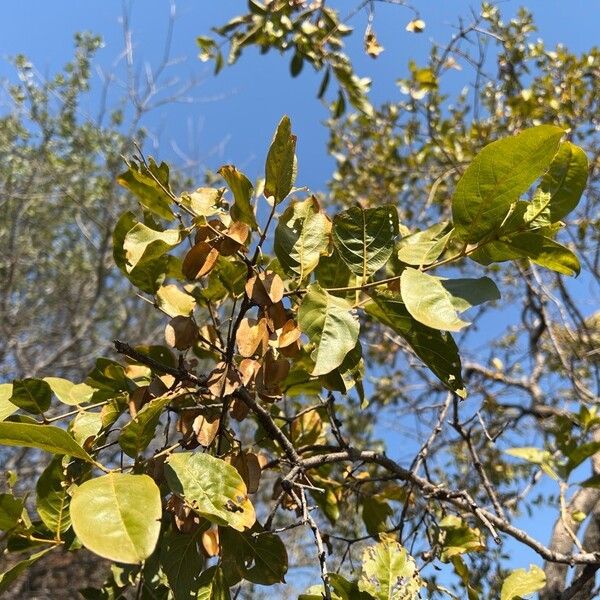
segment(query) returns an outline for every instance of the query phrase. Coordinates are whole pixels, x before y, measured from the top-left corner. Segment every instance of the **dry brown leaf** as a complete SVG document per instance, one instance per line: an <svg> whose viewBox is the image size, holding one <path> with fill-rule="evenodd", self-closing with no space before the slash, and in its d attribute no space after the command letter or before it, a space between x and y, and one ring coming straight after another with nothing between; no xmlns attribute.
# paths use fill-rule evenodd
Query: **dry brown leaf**
<svg viewBox="0 0 600 600"><path fill-rule="evenodd" d="M279 302L283 299L284 289L282 278L272 271L267 271L254 276L247 281L245 288L247 296L255 303L260 306L268 306Z"/></svg>
<svg viewBox="0 0 600 600"><path fill-rule="evenodd" d="M166 506L166 510L172 513L174 522L176 528L183 533L190 533L196 530L199 526L200 522L200 518L190 507L186 506L183 500L178 496L172 495L167 502Z"/></svg>
<svg viewBox="0 0 600 600"><path fill-rule="evenodd" d="M244 318L241 322L236 335L236 341L240 355L247 358L257 353L262 356L266 350L268 345L268 334L266 321L262 319L258 321L254 319Z"/></svg>
<svg viewBox="0 0 600 600"><path fill-rule="evenodd" d="M257 455L250 452L241 452L231 458L231 464L238 472L246 485L248 493L254 493L258 490L261 473L261 467Z"/></svg>
<svg viewBox="0 0 600 600"><path fill-rule="evenodd" d="M421 19L414 19L407 24L405 30L411 32L416 33L420 33L424 31L426 26L425 22Z"/></svg>
<svg viewBox="0 0 600 600"><path fill-rule="evenodd" d="M365 34L364 42L365 52L373 58L376 58L384 51L384 47L380 44L374 32L371 30Z"/></svg>
<svg viewBox="0 0 600 600"><path fill-rule="evenodd" d="M249 235L250 229L245 223L239 222L233 222L224 234L217 247L223 256L230 256L234 254L239 250L242 249Z"/></svg>
<svg viewBox="0 0 600 600"><path fill-rule="evenodd" d="M276 331L283 328L288 319L288 314L281 301L268 307L266 311L268 315L269 319L269 323L272 333Z"/></svg>
<svg viewBox="0 0 600 600"><path fill-rule="evenodd" d="M219 255L219 251L206 241L201 241L193 246L188 252L185 257L182 264L182 272L187 279L193 280L198 279L208 274L215 266Z"/></svg>
<svg viewBox="0 0 600 600"><path fill-rule="evenodd" d="M241 386L241 382L239 376L236 370L224 362L219 362L208 376L207 386L209 390L214 396L218 398L230 395Z"/></svg>
<svg viewBox="0 0 600 600"><path fill-rule="evenodd" d="M242 400L236 397L231 404L230 411L232 418L239 422L243 421L247 417L249 413L250 409L246 403Z"/></svg>
<svg viewBox="0 0 600 600"><path fill-rule="evenodd" d="M144 404L146 404L152 397L149 391L148 386L139 387L129 394L128 406L129 412L132 418L136 418L137 414Z"/></svg>
<svg viewBox="0 0 600 600"><path fill-rule="evenodd" d="M165 329L165 340L168 345L179 350L184 350L189 348L197 341L199 332L196 324L193 319L189 317L177 316L170 320Z"/></svg>
<svg viewBox="0 0 600 600"><path fill-rule="evenodd" d="M204 447L210 446L218 433L220 421L218 418L214 418L211 422L205 415L198 415L194 420L192 424L192 428L196 436L197 441Z"/></svg>
<svg viewBox="0 0 600 600"><path fill-rule="evenodd" d="M301 332L296 322L292 319L289 319L284 325L281 329L281 333L279 334L278 345L281 349L289 346L295 342L298 341L301 336Z"/></svg>
<svg viewBox="0 0 600 600"><path fill-rule="evenodd" d="M220 548L218 528L212 528L202 533L201 542L204 552L207 557L214 557L220 555Z"/></svg>

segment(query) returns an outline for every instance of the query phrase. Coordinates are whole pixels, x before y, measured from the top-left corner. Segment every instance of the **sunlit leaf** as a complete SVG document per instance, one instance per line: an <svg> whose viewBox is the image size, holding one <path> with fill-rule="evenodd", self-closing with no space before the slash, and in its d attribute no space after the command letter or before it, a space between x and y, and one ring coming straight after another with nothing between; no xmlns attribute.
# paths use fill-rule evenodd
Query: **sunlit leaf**
<svg viewBox="0 0 600 600"><path fill-rule="evenodd" d="M296 273L301 280L314 270L319 262L321 255L325 253L328 247L331 228L331 221L320 208L318 201L313 196L303 201L294 201L279 218L274 237L274 251L282 267L289 273Z"/></svg>
<svg viewBox="0 0 600 600"><path fill-rule="evenodd" d="M295 153L296 141L296 136L292 135L290 118L285 116L281 119L274 136L266 160L264 194L267 198L273 197L275 204L279 204L291 191L297 173L297 161Z"/></svg>
<svg viewBox="0 0 600 600"><path fill-rule="evenodd" d="M222 460L206 454L184 452L171 455L165 465L165 476L172 491L179 495L200 515L217 524L230 526L239 531L250 528L256 520L254 508L247 496L247 488L236 469Z"/></svg>
<svg viewBox="0 0 600 600"><path fill-rule="evenodd" d="M232 165L224 165L217 171L227 183L233 194L235 202L230 211L232 218L236 221L240 221L247 224L255 231L258 227L251 201L253 190L253 185L245 175L239 171Z"/></svg>
<svg viewBox="0 0 600 600"><path fill-rule="evenodd" d="M477 243L500 226L513 203L529 189L531 185L547 171L559 147L560 140L564 133L562 129L547 124L528 129L515 136L502 139L488 145L475 157L458 182L452 201L453 218L456 237L470 243Z"/></svg>
<svg viewBox="0 0 600 600"><path fill-rule="evenodd" d="M162 511L160 492L153 480L146 475L134 475L119 473L111 473L89 480L76 488L71 501L70 511L73 527L77 536L84 546L96 554L107 559L127 564L139 564L151 555L158 541Z"/></svg>
<svg viewBox="0 0 600 600"><path fill-rule="evenodd" d="M0 444L10 446L29 447L36 448L60 455L67 455L90 462L94 462L88 453L64 430L58 427L47 425L40 425L27 423L5 422L0 423Z"/></svg>
<svg viewBox="0 0 600 600"><path fill-rule="evenodd" d="M401 545L392 538L383 535L380 542L365 549L362 558L362 570L358 585L360 591L367 592L376 600L416 600L424 583L419 576L414 560Z"/></svg>
<svg viewBox="0 0 600 600"><path fill-rule="evenodd" d="M298 313L298 323L300 328L316 346L311 356L315 363L312 373L313 376L322 375L328 373L342 364L347 354L355 347L359 332L359 324L358 319L351 309L351 305L346 301L329 294L317 284L311 284L303 298Z"/></svg>
<svg viewBox="0 0 600 600"><path fill-rule="evenodd" d="M518 600L544 588L546 584L546 576L543 570L539 567L535 565L530 565L528 572L524 569L516 569L504 580L501 590L501 600Z"/></svg>

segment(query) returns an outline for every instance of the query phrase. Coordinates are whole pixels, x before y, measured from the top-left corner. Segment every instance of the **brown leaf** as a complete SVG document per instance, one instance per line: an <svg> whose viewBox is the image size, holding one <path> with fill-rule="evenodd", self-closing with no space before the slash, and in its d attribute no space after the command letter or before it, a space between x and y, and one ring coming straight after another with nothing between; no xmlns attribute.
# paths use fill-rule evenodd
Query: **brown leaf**
<svg viewBox="0 0 600 600"><path fill-rule="evenodd" d="M196 324L193 319L189 317L177 316L170 320L165 329L165 339L168 345L179 350L184 350L189 348L197 341L199 332Z"/></svg>
<svg viewBox="0 0 600 600"><path fill-rule="evenodd" d="M249 357L257 353L262 356L266 350L268 345L268 338L267 325L264 319L257 321L254 319L244 318L241 322L236 335L236 341L240 355L244 357Z"/></svg>
<svg viewBox="0 0 600 600"><path fill-rule="evenodd" d="M205 415L198 415L194 420L192 424L192 428L196 436L197 441L204 447L210 446L218 433L220 421L218 418L214 418L211 422Z"/></svg>
<svg viewBox="0 0 600 600"><path fill-rule="evenodd" d="M281 301L268 307L266 311L270 319L271 331L274 332L278 330L283 328L288 319L288 314Z"/></svg>
<svg viewBox="0 0 600 600"><path fill-rule="evenodd" d="M206 556L210 558L220 555L220 548L218 528L215 527L203 532L201 539L202 547Z"/></svg>
<svg viewBox="0 0 600 600"><path fill-rule="evenodd" d="M231 404L230 411L232 418L239 422L243 421L248 415L250 410L247 404L242 400L236 397Z"/></svg>
<svg viewBox="0 0 600 600"><path fill-rule="evenodd" d="M190 533L196 530L199 526L200 522L200 518L190 507L186 506L182 498L173 494L166 503L166 510L172 513L175 527L183 533Z"/></svg>
<svg viewBox="0 0 600 600"><path fill-rule="evenodd" d="M216 246L223 256L230 256L234 254L243 247L248 237L250 230L247 224L240 222L233 222L223 235Z"/></svg>
<svg viewBox="0 0 600 600"><path fill-rule="evenodd" d="M281 333L279 335L278 344L280 348L284 348L289 346L295 342L298 341L301 335L301 331L296 323L293 319L289 319L284 325L281 329Z"/></svg>
<svg viewBox="0 0 600 600"><path fill-rule="evenodd" d="M240 387L241 383L239 376L236 370L224 362L219 362L208 376L207 386L209 390L214 396L218 398L230 395L237 389Z"/></svg>
<svg viewBox="0 0 600 600"><path fill-rule="evenodd" d="M231 464L238 472L246 485L248 493L254 493L258 490L261 473L261 467L257 455L250 452L242 452L232 457Z"/></svg>
<svg viewBox="0 0 600 600"><path fill-rule="evenodd" d="M293 497L286 492L283 497L281 504L282 507L287 510L297 510L298 506ZM280 478L275 483L273 488L272 497L273 500L277 500L283 492Z"/></svg>
<svg viewBox="0 0 600 600"><path fill-rule="evenodd" d="M185 277L190 280L198 279L208 274L215 267L220 252L206 241L201 241L193 246L188 252L185 257L182 264L182 271Z"/></svg>
<svg viewBox="0 0 600 600"><path fill-rule="evenodd" d="M284 290L283 282L277 274L271 271L267 271L254 276L248 280L245 287L246 293L251 300L260 306L267 306L282 301Z"/></svg>
<svg viewBox="0 0 600 600"><path fill-rule="evenodd" d="M282 395L280 385L289 373L290 365L286 359L282 357L275 358L274 352L271 349L266 355L262 366L256 379L256 388L259 395L263 400L270 401L277 401Z"/></svg>
<svg viewBox="0 0 600 600"><path fill-rule="evenodd" d="M129 412L132 418L136 417L139 411L152 397L149 391L148 386L139 387L129 394L128 406Z"/></svg>
<svg viewBox="0 0 600 600"><path fill-rule="evenodd" d="M215 242L220 239L221 235L227 228L219 219L212 219L207 222L207 224L198 226L196 230L195 241L196 244L203 241L208 241Z"/></svg>

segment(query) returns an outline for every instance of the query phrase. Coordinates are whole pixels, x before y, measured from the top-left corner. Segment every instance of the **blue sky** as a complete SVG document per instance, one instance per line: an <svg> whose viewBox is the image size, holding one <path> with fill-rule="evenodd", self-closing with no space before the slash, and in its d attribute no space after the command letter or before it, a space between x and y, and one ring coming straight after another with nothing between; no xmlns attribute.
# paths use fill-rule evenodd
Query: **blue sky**
<svg viewBox="0 0 600 600"><path fill-rule="evenodd" d="M166 106L151 113L144 124L157 134L158 150L150 151L159 158L179 162L182 152L200 161L201 165L214 169L225 163L234 163L252 178L262 175L264 157L274 128L282 114L290 114L298 137L299 174L297 184L324 190L334 164L326 152L327 130L322 124L328 113L314 97L321 77L307 67L296 80L289 77L289 58L273 54L261 58L256 51L246 51L238 64L213 77L212 68L197 60L196 36L209 33L210 27L222 23L245 10L246 2L242 0L178 0L172 56L184 59L170 69L170 74L184 81L192 77L200 80L193 103ZM20 0L4 3L0 31L0 79L12 79L15 74L7 59L19 53L27 55L42 75L55 73L72 56L74 32L88 30L103 36L105 45L98 55L97 64L107 71L122 75L123 62L115 63L123 48L122 28L119 22L123 4L115 0L52 0ZM478 4L461 0L415 0L427 25L425 33L418 35L405 32L404 25L413 17L409 9L376 2L375 29L386 51L375 62L362 52L362 35L358 34L348 47L357 72L374 78L371 100L376 103L399 98L396 79L405 75L409 57L421 62L425 59L432 40L443 42L450 38L459 15L468 16L470 7ZM583 51L598 42L598 19L590 16L600 13L600 0L531 0L526 4L535 14L540 36L551 46L562 41L574 51ZM138 1L132 3L131 20L136 62L156 65L161 59L170 6L168 0ZM99 80L95 74L95 85L86 105L81 107L81 117L96 115L100 87ZM547 539L551 525L548 517L522 523ZM534 554L520 546L520 555L515 557L515 566L527 566L528 561L539 562ZM351 22L361 34L366 24L366 14L360 13ZM504 15L514 14L520 2L501 2ZM348 10L359 2L336 0L329 3ZM457 73L454 85L462 87L465 83ZM391 443L395 434L391 431L386 436ZM198 168L198 184L202 173Z"/></svg>
<svg viewBox="0 0 600 600"><path fill-rule="evenodd" d="M298 133L299 174L298 183L322 190L334 164L325 151L327 136L321 122L328 114L314 96L321 77L308 68L294 81L289 76L289 58L273 54L262 57L252 50L246 51L239 63L213 78L211 68L196 59L195 37L209 32L211 25L220 24L245 10L245 0L178 0L173 49L173 56L186 59L169 71L183 80L193 77L202 81L194 95L198 102L162 108L151 114L145 124L159 134L160 157L175 160L174 145L213 169L229 161L247 170L250 177L260 176L263 166L263 157L275 125L283 113L289 114ZM99 53L97 62L110 72L123 47L123 37L119 20L123 4L116 0L76 2L72 0L21 0L4 4L0 32L0 78L11 77L13 71L5 59L18 53L27 54L42 74L53 73L72 55L74 31L88 30L102 35L106 45ZM350 22L360 34L351 41L349 50L359 74L367 74L373 78L372 98L375 103L400 97L394 81L405 73L408 59L424 60L431 40L448 41L459 15L468 16L470 7L478 3L463 1L422 0L415 2L428 26L424 34L408 34L403 27L413 16L406 8L376 1L375 29L386 51L375 61L362 52L362 36L366 23L366 13L360 13ZM535 12L541 35L550 44L565 42L575 50L582 50L597 42L596 20L590 18L590 5L600 6L598 0L532 0L526 4ZM137 62L159 63L170 6L167 0L144 2L133 0L131 24ZM501 4L506 15L514 14L520 3L509 1ZM97 98L92 94L89 107L83 107L84 113L95 115ZM349 11L355 2L335 0L329 3ZM456 86L464 84L457 73Z"/></svg>

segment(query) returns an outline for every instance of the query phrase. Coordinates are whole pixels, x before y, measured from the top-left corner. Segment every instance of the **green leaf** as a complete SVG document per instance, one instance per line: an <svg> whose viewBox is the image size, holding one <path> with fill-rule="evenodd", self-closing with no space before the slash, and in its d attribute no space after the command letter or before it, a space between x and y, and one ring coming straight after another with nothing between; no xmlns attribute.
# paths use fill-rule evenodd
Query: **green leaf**
<svg viewBox="0 0 600 600"><path fill-rule="evenodd" d="M466 553L483 551L485 548L485 543L483 538L479 529L470 527L463 519L454 515L449 515L440 521L439 526L443 533L441 541L442 551L440 557L442 561L447 562L454 557Z"/></svg>
<svg viewBox="0 0 600 600"><path fill-rule="evenodd" d="M72 497L70 511L74 531L83 545L99 556L118 562L129 564L139 564L151 555L158 541L162 511L160 492L153 480L148 475L134 475L113 472L88 481L77 487Z"/></svg>
<svg viewBox="0 0 600 600"><path fill-rule="evenodd" d="M95 391L93 388L84 383L75 384L65 379L56 377L45 377L44 381L48 383L52 391L59 401L67 405L75 406L86 403L90 401Z"/></svg>
<svg viewBox="0 0 600 600"><path fill-rule="evenodd" d="M358 319L352 311L352 307L346 300L330 295L317 284L311 284L303 298L298 311L298 323L300 328L316 346L311 356L315 363L312 373L313 377L328 373L342 364L346 356L355 346L358 339L359 329Z"/></svg>
<svg viewBox="0 0 600 600"><path fill-rule="evenodd" d="M170 284L159 288L156 293L156 299L158 308L171 317L182 316L187 316L191 315L196 305L196 301L192 296L181 290L176 285Z"/></svg>
<svg viewBox="0 0 600 600"><path fill-rule="evenodd" d="M575 468L588 458L600 451L600 442L587 442L573 449L566 454L568 461L566 468L567 475L571 473Z"/></svg>
<svg viewBox="0 0 600 600"><path fill-rule="evenodd" d="M201 516L220 525L228 525L239 531L249 528L253 525L256 519L254 508L247 496L247 488L236 469L224 461L207 454L199 453L182 452L170 456L165 464L165 474L170 490L183 497L187 504Z"/></svg>
<svg viewBox="0 0 600 600"><path fill-rule="evenodd" d="M174 215L170 208L171 198L169 184L169 169L167 164L163 162L158 166L150 156L148 166L132 162L127 171L117 177L117 182L132 192L137 198L143 207L162 218L169 220L174 219Z"/></svg>
<svg viewBox="0 0 600 600"><path fill-rule="evenodd" d="M0 421L4 421L6 419L11 415L18 410L18 407L10 401L12 395L13 385L12 383L5 383L0 385Z"/></svg>
<svg viewBox="0 0 600 600"><path fill-rule="evenodd" d="M42 521L57 539L71 526L69 507L71 498L67 490L68 486L65 480L65 476L62 457L53 457L40 476L36 484L36 509Z"/></svg>
<svg viewBox="0 0 600 600"><path fill-rule="evenodd" d="M507 454L541 466L542 469L550 476L554 479L558 480L558 476L554 470L555 462L551 453L545 450L533 447L519 447L517 448L510 448L504 451Z"/></svg>
<svg viewBox="0 0 600 600"><path fill-rule="evenodd" d="M386 205L377 208L365 209L358 207L353 207L339 214L334 218L332 234L334 244L340 255L352 273L365 279L384 266L394 251L394 242L399 230L397 210L394 205Z"/></svg>
<svg viewBox="0 0 600 600"><path fill-rule="evenodd" d="M191 210L196 216L207 217L214 215L222 211L221 205L224 189L202 187L193 192L182 194L180 198L181 204Z"/></svg>
<svg viewBox="0 0 600 600"><path fill-rule="evenodd" d="M230 600L230 595L228 586L227 586L223 572L220 566L212 566L204 571L200 577L199 582L200 586L198 591L197 600Z"/></svg>
<svg viewBox="0 0 600 600"><path fill-rule="evenodd" d="M0 594L3 594L16 579L22 574L34 563L54 548L56 546L52 546L32 555L28 558L18 563L8 570L0 575Z"/></svg>
<svg viewBox="0 0 600 600"><path fill-rule="evenodd" d="M329 578L332 591L332 600L372 600L373 598L369 593L359 591L357 582L349 581L342 576L336 573L330 573ZM324 596L323 591L323 585L315 585L310 588L304 593L298 596L298 600L323 600Z"/></svg>
<svg viewBox="0 0 600 600"><path fill-rule="evenodd" d="M367 592L376 600L416 600L424 583L419 576L414 560L400 544L390 537L382 536L380 543L365 548L362 558L362 570L358 585L360 591Z"/></svg>
<svg viewBox="0 0 600 600"><path fill-rule="evenodd" d="M442 284L440 279L412 268L408 266L401 274L401 296L409 313L418 321L432 328L448 331L457 331L470 324L458 317L456 308L452 300L452 296Z"/></svg>
<svg viewBox="0 0 600 600"><path fill-rule="evenodd" d="M179 244L184 239L180 230L170 229L159 231L151 228L142 223L137 223L126 233L123 245L127 262L127 271L131 272L136 266L145 264L161 257Z"/></svg>
<svg viewBox="0 0 600 600"><path fill-rule="evenodd" d="M24 506L24 500L16 497L9 493L0 493L0 531L8 531L17 525L23 512Z"/></svg>
<svg viewBox="0 0 600 600"><path fill-rule="evenodd" d="M404 263L417 266L421 266L430 264L437 260L444 250L449 240L451 233L450 231L445 235L441 235L448 226L448 222L443 222L434 225L426 230L414 233L402 238L396 247L398 259Z"/></svg>
<svg viewBox="0 0 600 600"><path fill-rule="evenodd" d="M77 415L69 425L68 431L73 437L77 443L84 447L89 447L85 445L90 439L94 440L101 430L103 426L102 415L100 412L90 412L82 411Z"/></svg>
<svg viewBox="0 0 600 600"><path fill-rule="evenodd" d="M47 382L41 379L29 378L21 380L13 381L12 394L10 402L20 408L34 414L41 414L49 409L51 402L51 389Z"/></svg>
<svg viewBox="0 0 600 600"><path fill-rule="evenodd" d="M94 464L92 457L64 430L55 426L24 423L2 422L0 426L0 445L36 448L60 455L68 455Z"/></svg>
<svg viewBox="0 0 600 600"><path fill-rule="evenodd" d="M400 297L388 292L370 292L374 301L365 306L365 311L383 324L391 328L399 335L403 337L416 354L426 365L448 388L464 398L467 394L461 375L461 362L457 347L450 334L426 327L414 319L408 312Z"/></svg>
<svg viewBox="0 0 600 600"><path fill-rule="evenodd" d="M542 179L539 189L551 195L549 205L550 221L554 223L562 219L576 207L586 186L588 174L588 160L584 151L579 147L569 142L562 143L547 172Z"/></svg>
<svg viewBox="0 0 600 600"><path fill-rule="evenodd" d="M544 571L539 567L535 565L530 565L529 572L524 569L515 569L504 581L501 590L501 600L518 600L527 595L531 594L544 588L546 584L546 577Z"/></svg>
<svg viewBox="0 0 600 600"><path fill-rule="evenodd" d="M330 256L322 256L318 264L315 274L318 283L324 288L339 288L348 287L350 283L350 278L354 277L335 248L333 252ZM344 296L348 292L330 292L334 295Z"/></svg>
<svg viewBox="0 0 600 600"><path fill-rule="evenodd" d="M322 210L316 198L312 196L305 201L293 201L280 217L274 235L274 251L283 269L288 273L296 273L302 280L315 269L319 262L321 255L327 251L331 226L331 222Z"/></svg>
<svg viewBox="0 0 600 600"><path fill-rule="evenodd" d="M200 559L198 546L200 529L188 534L177 531L169 530L161 540L160 563L167 579L175 600L188 600L195 597L200 584L199 579L203 564Z"/></svg>
<svg viewBox="0 0 600 600"><path fill-rule="evenodd" d="M473 160L457 184L452 201L453 218L456 237L470 243L477 243L500 226L505 218L512 204L529 189L532 184L547 171L559 147L560 140L564 133L562 129L547 124L525 130L518 135L499 140L488 145Z"/></svg>
<svg viewBox="0 0 600 600"><path fill-rule="evenodd" d="M368 534L374 537L388 528L387 525L388 517L392 516L394 512L390 505L386 502L376 497L372 496L364 500L362 507L362 518Z"/></svg>
<svg viewBox="0 0 600 600"><path fill-rule="evenodd" d="M442 285L451 296L450 300L457 312L463 312L473 307L491 301L498 300L502 297L494 281L487 277L482 277L475 279L466 278L450 279L440 279Z"/></svg>
<svg viewBox="0 0 600 600"><path fill-rule="evenodd" d="M580 264L576 255L567 248L549 238L538 233L526 232L488 243L469 256L481 264L487 265L491 263L526 258L539 265L566 275L578 275L580 271Z"/></svg>
<svg viewBox="0 0 600 600"><path fill-rule="evenodd" d="M463 586L466 588L468 600L479 600L480 596L478 591L471 583L471 575L466 564L460 555L456 555L451 558L450 562L451 562L457 575L461 578Z"/></svg>
<svg viewBox="0 0 600 600"><path fill-rule="evenodd" d="M223 575L223 571L220 566L214 566L207 569L200 576L199 582L200 586L198 593L197 600L230 600L229 588Z"/></svg>
<svg viewBox="0 0 600 600"><path fill-rule="evenodd" d="M143 406L134 419L133 419L123 427L118 439L120 447L126 454L132 458L137 458L140 453L144 451L153 439L155 434L156 427L165 408L174 398L170 395L155 398Z"/></svg>
<svg viewBox="0 0 600 600"><path fill-rule="evenodd" d="M257 521L251 530L241 533L228 528L220 528L219 537L222 549L222 564L233 567L240 577L255 584L268 585L285 582L285 577L288 567L288 560L286 548L280 538L276 535L265 531Z"/></svg>
<svg viewBox="0 0 600 600"><path fill-rule="evenodd" d="M279 204L291 191L297 172L297 160L295 155L296 137L291 132L291 124L288 116L284 116L278 125L266 159L264 194L266 198L273 197L275 205Z"/></svg>
<svg viewBox="0 0 600 600"><path fill-rule="evenodd" d="M117 223L113 232L113 257L115 262L119 268L127 277L134 286L145 292L152 294L155 292L164 280L169 266L169 257L164 255L150 262L144 262L130 270L127 260L124 244L126 235L137 223L135 215L131 212L127 212L122 214Z"/></svg>
<svg viewBox="0 0 600 600"><path fill-rule="evenodd" d="M230 211L231 215L234 220L243 222L250 226L255 231L258 227L251 201L253 190L253 186L249 179L232 165L226 165L220 168L218 172L228 185L234 196L234 203Z"/></svg>

